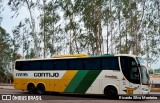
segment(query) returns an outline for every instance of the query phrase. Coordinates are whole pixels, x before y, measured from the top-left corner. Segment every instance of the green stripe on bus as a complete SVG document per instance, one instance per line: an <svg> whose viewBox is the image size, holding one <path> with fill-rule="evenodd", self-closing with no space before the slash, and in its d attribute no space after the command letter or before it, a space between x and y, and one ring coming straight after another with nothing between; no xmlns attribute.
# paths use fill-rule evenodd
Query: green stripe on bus
<svg viewBox="0 0 160 103"><path fill-rule="evenodd" d="M101 70L90 70L85 76L78 86L77 87L74 92L79 93L85 93L91 85L95 80L99 74L100 74Z"/></svg>
<svg viewBox="0 0 160 103"><path fill-rule="evenodd" d="M65 92L74 92L77 86L79 86L80 83L88 73L90 71L88 70L79 70L73 78L69 84L64 91Z"/></svg>

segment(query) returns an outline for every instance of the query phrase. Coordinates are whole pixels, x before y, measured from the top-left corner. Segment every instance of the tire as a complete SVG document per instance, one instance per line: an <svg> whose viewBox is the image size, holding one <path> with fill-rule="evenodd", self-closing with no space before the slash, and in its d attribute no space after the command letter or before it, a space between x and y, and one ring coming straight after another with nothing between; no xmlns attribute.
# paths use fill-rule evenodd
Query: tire
<svg viewBox="0 0 160 103"><path fill-rule="evenodd" d="M118 98L118 94L117 89L113 86L107 86L106 88L105 86L104 92L104 96L105 94L106 98L111 99L117 99Z"/></svg>
<svg viewBox="0 0 160 103"><path fill-rule="evenodd" d="M35 91L36 89L34 84L33 83L29 83L27 87L28 92L31 94L35 93Z"/></svg>
<svg viewBox="0 0 160 103"><path fill-rule="evenodd" d="M37 85L37 87L36 92L41 95L45 93L45 86L41 83Z"/></svg>

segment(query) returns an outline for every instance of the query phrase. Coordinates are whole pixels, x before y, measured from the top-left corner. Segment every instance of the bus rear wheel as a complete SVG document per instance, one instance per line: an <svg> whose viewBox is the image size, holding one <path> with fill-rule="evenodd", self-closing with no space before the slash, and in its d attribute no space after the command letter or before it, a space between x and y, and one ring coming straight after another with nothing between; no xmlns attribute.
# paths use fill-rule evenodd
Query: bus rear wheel
<svg viewBox="0 0 160 103"><path fill-rule="evenodd" d="M29 83L27 87L27 89L30 94L35 93L35 85L33 83Z"/></svg>
<svg viewBox="0 0 160 103"><path fill-rule="evenodd" d="M109 86L105 87L104 91L104 95L109 99L117 99L118 98L118 94L117 89L113 86Z"/></svg>
<svg viewBox="0 0 160 103"><path fill-rule="evenodd" d="M41 83L37 85L37 90L36 88L37 93L41 95L45 93L45 86Z"/></svg>

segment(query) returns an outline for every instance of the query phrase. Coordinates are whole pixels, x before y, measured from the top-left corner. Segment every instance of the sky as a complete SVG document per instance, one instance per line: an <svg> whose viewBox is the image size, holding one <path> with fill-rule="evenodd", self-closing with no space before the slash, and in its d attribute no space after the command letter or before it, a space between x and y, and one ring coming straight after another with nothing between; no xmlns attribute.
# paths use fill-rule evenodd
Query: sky
<svg viewBox="0 0 160 103"><path fill-rule="evenodd" d="M1 25L8 33L12 34L12 32L13 28L19 24L19 22L23 20L23 22L25 17L29 17L29 13L27 9L25 8L24 7L19 10L20 11L18 16L16 16L12 18L13 14L14 16L14 11L13 13L7 4L7 0L4 5L7 5L4 7L4 11L2 12L0 16L2 16L3 19L2 20ZM40 13L33 11L33 16L37 15Z"/></svg>
<svg viewBox="0 0 160 103"><path fill-rule="evenodd" d="M13 18L10 18L13 16L14 12L11 12L11 9L7 6L6 7L5 5L4 10L0 15L2 18L3 18L1 23L1 27L5 29L7 33L11 34L12 37L12 33L13 27L14 29L16 25L17 26L21 20L25 20L23 19L28 16L29 18L29 14L28 10L24 9L26 8L21 8L21 10L19 10L24 12L20 12L18 16ZM158 62L155 63L151 65L151 68L156 69L160 68L160 58L159 58ZM35 10L33 14L35 15L33 16L38 15L40 14L36 11ZM7 3L5 4L7 5Z"/></svg>

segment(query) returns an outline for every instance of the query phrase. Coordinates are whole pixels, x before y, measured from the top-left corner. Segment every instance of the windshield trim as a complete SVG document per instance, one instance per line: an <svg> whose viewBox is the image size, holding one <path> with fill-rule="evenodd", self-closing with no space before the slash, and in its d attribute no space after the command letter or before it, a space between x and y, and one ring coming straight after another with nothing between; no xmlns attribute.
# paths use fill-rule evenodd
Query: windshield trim
<svg viewBox="0 0 160 103"><path fill-rule="evenodd" d="M136 57L137 64L141 66L145 66L145 64L144 60L140 57Z"/></svg>

